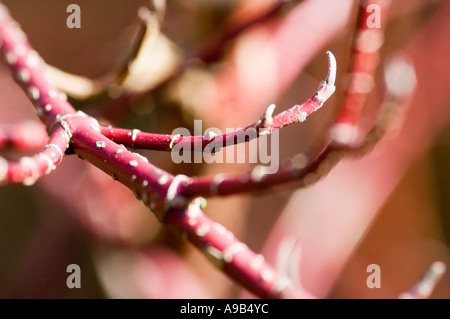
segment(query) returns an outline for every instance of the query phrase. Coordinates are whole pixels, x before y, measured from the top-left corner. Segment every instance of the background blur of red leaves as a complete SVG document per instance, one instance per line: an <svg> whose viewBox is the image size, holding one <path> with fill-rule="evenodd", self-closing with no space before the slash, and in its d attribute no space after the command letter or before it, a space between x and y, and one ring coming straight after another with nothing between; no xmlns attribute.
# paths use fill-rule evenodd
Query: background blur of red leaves
<svg viewBox="0 0 450 319"><path fill-rule="evenodd" d="M286 245L297 241L300 253L294 274L305 288L318 297L345 298L395 298L410 287L435 259L449 263L450 217L450 151L450 92L448 88L450 75L450 5L449 1L395 0L391 11L381 63L400 49L413 62L417 73L417 87L395 127L369 155L359 160L344 160L324 180L302 191L290 186L251 196L243 195L208 200L207 213L234 232L241 240L275 264L287 258ZM0 297L75 298L131 297L146 298L199 298L250 297L208 263L203 256L189 245L168 235L148 210L127 189L84 161L67 156L57 170L31 187L16 185L0 188ZM166 134L180 126L192 126L194 118L203 120L203 127L236 128L255 122L270 103L277 103L276 113L310 97L326 73L326 50L334 52L338 61L337 91L324 108L310 117L306 123L285 128L280 133L280 159L302 152L311 152L330 123L342 91L355 12L355 1L309 0L286 12L284 17L249 30L228 48L221 62L207 72L189 72L182 86L147 99L113 125ZM124 56L137 27L137 9L148 1L78 0L82 13L82 29L69 30L66 26L66 7L74 1L4 1L14 18L19 21L31 43L47 62L69 72L95 77L114 67ZM193 1L169 0L162 32L187 52L211 37L228 23L240 23L271 4L272 0L220 1ZM31 105L3 67L0 73L0 123L16 123L36 119ZM156 152L143 152L154 163L172 172L187 174L209 174L247 170L251 165L217 164L209 166L171 164L170 155ZM73 263L80 265L82 272L82 289L66 288L66 266ZM366 285L368 264L378 264L381 268L381 289L369 289ZM433 293L432 298L450 298L450 276L446 274ZM189 115L174 116L174 110L181 100ZM89 105L82 109L89 114Z"/></svg>

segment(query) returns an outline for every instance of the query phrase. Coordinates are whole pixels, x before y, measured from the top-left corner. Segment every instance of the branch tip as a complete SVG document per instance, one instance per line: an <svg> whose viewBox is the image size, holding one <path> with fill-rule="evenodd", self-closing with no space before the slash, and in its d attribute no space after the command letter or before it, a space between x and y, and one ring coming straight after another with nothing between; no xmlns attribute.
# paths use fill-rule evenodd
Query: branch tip
<svg viewBox="0 0 450 319"><path fill-rule="evenodd" d="M335 85L337 69L337 64L336 59L334 55L331 51L327 51L326 53L328 57L328 64L329 64L328 68L328 72L327 76L325 80L328 85L333 86Z"/></svg>
<svg viewBox="0 0 450 319"><path fill-rule="evenodd" d="M264 114L264 118L271 118L273 114L274 110L276 106L275 104L270 104L272 105L269 105Z"/></svg>
<svg viewBox="0 0 450 319"><path fill-rule="evenodd" d="M334 92L336 88L335 85L337 69L337 63L335 57L331 51L327 51L326 53L328 57L328 73L326 77L320 84L318 88L317 93L315 96L316 100L323 104Z"/></svg>

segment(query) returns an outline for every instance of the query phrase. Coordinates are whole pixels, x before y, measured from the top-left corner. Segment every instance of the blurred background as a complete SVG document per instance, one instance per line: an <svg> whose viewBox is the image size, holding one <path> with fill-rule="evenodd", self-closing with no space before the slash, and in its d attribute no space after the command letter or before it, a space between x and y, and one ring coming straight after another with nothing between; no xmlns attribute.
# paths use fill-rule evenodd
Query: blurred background
<svg viewBox="0 0 450 319"><path fill-rule="evenodd" d="M416 281L435 260L449 263L450 199L450 103L448 86L450 47L448 40L450 8L448 1L395 0L388 18L384 46L381 52L380 67L399 51L416 67L417 87L402 107L393 128L375 149L364 158L343 160L325 179L303 190L290 185L254 194L209 199L206 213L231 230L254 251L263 253L267 260L283 269L289 264L291 279L320 298L396 298ZM0 188L0 296L4 298L201 298L252 297L209 264L201 253L183 241L166 232L149 210L124 187L76 156L67 156L58 168L31 187L12 185ZM81 101L70 99L76 107L97 117L101 123L156 133L169 133L180 126L192 129L194 119L203 119L203 127L237 128L256 122L270 103L277 103L276 113L303 102L314 93L327 72L326 51L331 49L338 61L337 91L333 97L304 123L284 128L280 133L280 159L317 152L341 102L357 7L356 1L307 0L290 2L264 21L249 28L225 47L210 63L190 62L179 76L169 80L164 74L150 74L156 84L143 94L125 99L106 97ZM121 65L131 50L139 29L138 9L150 1L130 0L77 0L81 10L81 29L68 29L66 7L75 1L55 0L4 0L12 15L21 25L31 44L47 63L68 72L96 79ZM167 50L176 57L166 69L174 70L184 57L195 56L196 50L228 29L260 15L278 2L274 0L168 0L161 31L171 43ZM0 124L20 123L27 120L38 121L32 106L2 64L0 71ZM251 170L251 164L173 164L169 153L141 151L151 162L171 172L189 175L207 175ZM68 264L78 264L81 270L82 289L67 289ZM369 289L366 284L369 264L378 264L381 269L381 289ZM431 298L450 298L450 277L447 272L438 285ZM380 102L382 73L369 101L369 108ZM17 153L2 149L2 156L14 159Z"/></svg>

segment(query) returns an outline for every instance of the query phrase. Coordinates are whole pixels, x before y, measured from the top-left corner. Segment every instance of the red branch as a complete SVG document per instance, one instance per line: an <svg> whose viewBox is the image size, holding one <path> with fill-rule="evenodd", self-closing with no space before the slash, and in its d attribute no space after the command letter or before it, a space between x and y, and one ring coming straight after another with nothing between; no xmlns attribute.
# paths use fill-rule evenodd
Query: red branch
<svg viewBox="0 0 450 319"><path fill-rule="evenodd" d="M20 150L36 150L40 148L45 145L48 139L48 136L43 125L39 123L30 121L19 124L13 125L0 125L0 148L10 148Z"/></svg>
<svg viewBox="0 0 450 319"><path fill-rule="evenodd" d="M331 52L327 52L329 64L329 69L326 79L321 82L316 93L301 105L296 105L272 118L275 105L270 105L265 112L260 120L242 129L221 135L189 136L162 134L145 133L138 130L131 130L102 126L100 128L102 134L116 142L132 148L140 149L163 150L167 151L172 150L176 145L178 149L182 148L191 150L202 151L213 142L215 146L223 147L245 142L266 134L291 124L304 122L310 114L320 109L325 101L335 92L336 68L336 61L334 56Z"/></svg>
<svg viewBox="0 0 450 319"><path fill-rule="evenodd" d="M64 153L68 147L69 137L63 126L59 126L54 129L53 133L42 151L33 157L24 156L17 162L10 162L1 157L0 158L0 184L13 183L22 183L26 185L33 185L38 179L38 178L53 171L62 160Z"/></svg>
<svg viewBox="0 0 450 319"><path fill-rule="evenodd" d="M390 4L390 0L361 0L358 14L357 25L352 47L351 60L347 74L348 85L345 88L344 94L342 98L343 102L335 124L331 130L331 137L334 143L345 145L351 145L356 143L362 139L359 123L361 113L376 82L375 77L380 55L380 50L384 41L384 29ZM370 8L379 8L381 12L377 15L378 12ZM375 24L380 22L380 26Z"/></svg>
<svg viewBox="0 0 450 319"><path fill-rule="evenodd" d="M287 166L274 173L267 173L264 166L257 166L250 172L227 176L219 174L213 177L188 177L184 175L174 175L156 166L143 156L129 150L125 147L172 151L174 147L189 147L193 150L202 151L210 144L226 146L248 141L245 137L256 138L288 125L304 121L311 113L321 108L323 104L335 92L336 62L332 53L327 52L329 65L328 76L320 84L316 93L305 102L272 117L275 105L270 105L259 120L243 129L222 135L190 136L154 134L99 125L96 119L74 109L64 94L47 80L42 59L30 46L25 36L18 26L10 17L6 7L0 4L0 37L1 51L14 77L19 83L35 106L37 114L45 125L50 136L42 151L32 157L23 157L17 162L10 162L0 156L0 183L23 183L30 186L41 176L50 172L62 161L66 151L72 152L91 163L131 190L154 214L158 220L174 233L188 240L201 251L212 264L253 293L264 298L314 298L311 294L298 287L264 260L263 256L255 253L225 228L205 215L201 209L203 197L218 196L260 190L294 181L303 186L313 183L323 176L345 155L368 144L355 144L354 135L343 134L342 126L350 126L352 130L358 126L360 114L368 96L370 85L374 80L375 67L382 41L382 30L373 30L368 27L367 20L369 16L368 5L376 3L387 10L383 5L385 1L364 1L359 20L359 27L351 72L353 77L342 108L332 131L332 144L327 143L317 157L309 160L304 156L294 157ZM8 144L19 147L31 146L18 137L11 137L0 129L0 147ZM213 43L215 48L221 49L228 39L245 29L241 27ZM387 100L403 98L395 92L396 84L390 83L385 91ZM382 135L384 126L375 125L368 136L376 135L369 143ZM259 18L264 19L276 12L287 1L279 1L267 15ZM206 50L202 53L207 61L218 52ZM373 47L366 45L374 40L377 45ZM256 134L248 134L248 130L254 130ZM254 25L256 20L248 22Z"/></svg>
<svg viewBox="0 0 450 319"><path fill-rule="evenodd" d="M17 164L11 164L2 159L0 163L0 181L33 183L44 173L49 172L62 160L64 153L69 146L71 150L126 186L151 209L158 219L176 233L185 234L189 240L209 257L213 256L217 260L222 260L227 265L222 268L225 273L251 291L262 297L312 297L305 292L297 291L273 268L264 262L261 258L232 236L231 233L205 216L199 208L198 200L189 202L179 195L179 187L186 178L182 175L174 176L150 163L145 157L130 151L103 135L97 121L93 118L81 112L76 112L59 90L48 82L45 75L43 61L30 46L24 34L10 17L6 8L0 4L0 36L2 52L11 71L35 105L38 114L51 134L49 141L43 151L30 160L22 160ZM270 124L268 115L260 122L261 126L277 128L304 119L308 114L321 107L324 101L334 92L335 64L331 54L329 54L331 69L327 78L319 87L317 94L303 105L297 107L293 112L296 116L288 112L283 113Z"/></svg>

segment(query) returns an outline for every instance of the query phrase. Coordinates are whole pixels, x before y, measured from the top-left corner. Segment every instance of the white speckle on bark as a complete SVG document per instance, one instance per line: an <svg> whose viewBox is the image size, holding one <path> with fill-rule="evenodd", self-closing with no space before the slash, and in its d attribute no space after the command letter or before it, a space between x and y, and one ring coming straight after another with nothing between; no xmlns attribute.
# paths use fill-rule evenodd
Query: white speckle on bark
<svg viewBox="0 0 450 319"><path fill-rule="evenodd" d="M34 86L30 86L27 91L30 98L31 99L35 101L39 99L40 96L40 92L38 88Z"/></svg>
<svg viewBox="0 0 450 319"><path fill-rule="evenodd" d="M297 122L304 122L306 119L308 115L308 113L304 112L300 112L297 120L299 121Z"/></svg>
<svg viewBox="0 0 450 319"><path fill-rule="evenodd" d="M97 141L96 143L96 147L100 149L103 148L107 147L106 146L106 145L105 141Z"/></svg>
<svg viewBox="0 0 450 319"><path fill-rule="evenodd" d="M95 118L91 118L91 122L90 127L96 131L96 132L100 133L101 131L100 126L98 122Z"/></svg>
<svg viewBox="0 0 450 319"><path fill-rule="evenodd" d="M197 206L190 206L188 210L187 211L187 216L193 219L197 218L201 215L201 211L199 210Z"/></svg>
<svg viewBox="0 0 450 319"><path fill-rule="evenodd" d="M129 165L133 167L137 167L138 165L138 161L136 160L130 160L129 163Z"/></svg>
<svg viewBox="0 0 450 319"><path fill-rule="evenodd" d="M227 263L231 263L235 255L240 252L248 249L247 245L243 243L239 242L230 246L223 251L224 259L225 262Z"/></svg>
<svg viewBox="0 0 450 319"><path fill-rule="evenodd" d="M262 270L261 274L261 278L266 282L270 282L274 277L274 273L269 269L267 268L263 270Z"/></svg>
<svg viewBox="0 0 450 319"><path fill-rule="evenodd" d="M225 180L225 176L222 174L218 174L216 175L215 175L210 185L211 194L216 195L219 193L219 187L221 183Z"/></svg>
<svg viewBox="0 0 450 319"><path fill-rule="evenodd" d="M27 83L30 79L30 73L27 69L23 69L23 68L18 71L17 76L20 82Z"/></svg>
<svg viewBox="0 0 450 319"><path fill-rule="evenodd" d="M260 182L263 180L266 175L265 170L266 170L265 166L260 165L256 165L252 170L250 176L252 181L255 182Z"/></svg>
<svg viewBox="0 0 450 319"><path fill-rule="evenodd" d="M24 178L23 182L21 183L26 186L30 186L32 185L38 180L39 176L39 169L35 160L32 158L25 156L26 157L22 157L19 161L20 165L29 167L31 171L31 176Z"/></svg>
<svg viewBox="0 0 450 319"><path fill-rule="evenodd" d="M260 268L264 262L265 260L264 256L260 254L258 254L250 261L249 266L251 269L256 270Z"/></svg>
<svg viewBox="0 0 450 319"><path fill-rule="evenodd" d="M211 131L210 131L202 138L207 141L211 141L218 135L215 132Z"/></svg>
<svg viewBox="0 0 450 319"><path fill-rule="evenodd" d="M200 237L202 237L206 235L210 231L210 227L206 224L202 225L195 230L196 235Z"/></svg>
<svg viewBox="0 0 450 319"><path fill-rule="evenodd" d="M137 137L137 136L141 131L137 129L133 129L131 137L132 142L136 142L135 141Z"/></svg>
<svg viewBox="0 0 450 319"><path fill-rule="evenodd" d="M132 153L135 155L147 163L148 163L148 159L142 155L138 153Z"/></svg>
<svg viewBox="0 0 450 319"><path fill-rule="evenodd" d="M291 163L293 168L297 170L299 170L305 168L308 162L308 156L303 153L298 153L292 157Z"/></svg>
<svg viewBox="0 0 450 319"><path fill-rule="evenodd" d="M51 88L48 92L49 97L53 99L55 99L57 96L58 92L56 90L52 89Z"/></svg>
<svg viewBox="0 0 450 319"><path fill-rule="evenodd" d="M285 276L281 276L275 283L272 289L272 293L273 295L277 295L284 290L289 286L291 282L289 278Z"/></svg>
<svg viewBox="0 0 450 319"><path fill-rule="evenodd" d="M24 45L20 44L19 44L14 47L14 53L18 56L22 56L26 53L26 49Z"/></svg>
<svg viewBox="0 0 450 319"><path fill-rule="evenodd" d="M17 61L17 56L14 52L8 51L10 52L7 52L5 56L6 60L6 62L10 65L12 65L16 63Z"/></svg>
<svg viewBox="0 0 450 319"><path fill-rule="evenodd" d="M39 54L34 50L31 50L26 59L26 64L29 68L33 68L37 66L39 64L40 58Z"/></svg>
<svg viewBox="0 0 450 319"><path fill-rule="evenodd" d="M161 175L158 179L158 182L161 186L162 185L166 184L169 179L167 175L165 174Z"/></svg>
<svg viewBox="0 0 450 319"><path fill-rule="evenodd" d="M66 133L70 140L72 138L72 134L69 124L65 121L60 121L60 124Z"/></svg>

